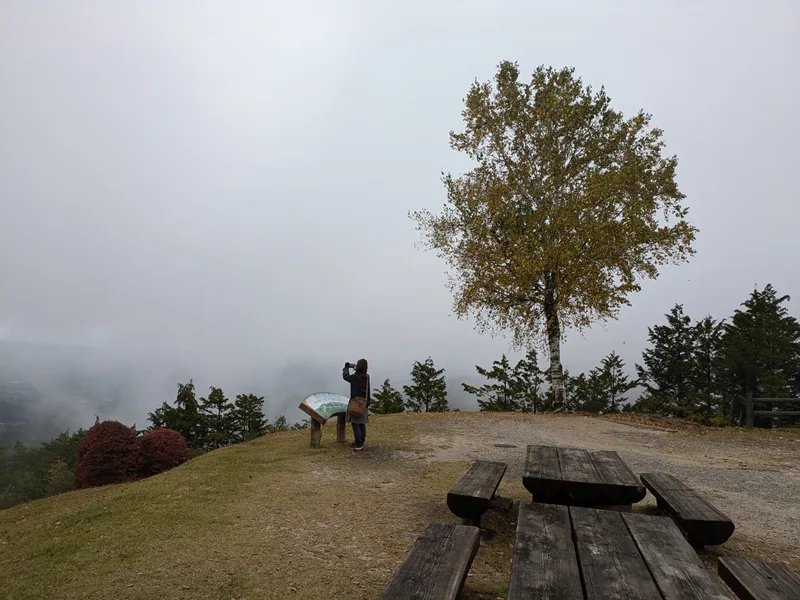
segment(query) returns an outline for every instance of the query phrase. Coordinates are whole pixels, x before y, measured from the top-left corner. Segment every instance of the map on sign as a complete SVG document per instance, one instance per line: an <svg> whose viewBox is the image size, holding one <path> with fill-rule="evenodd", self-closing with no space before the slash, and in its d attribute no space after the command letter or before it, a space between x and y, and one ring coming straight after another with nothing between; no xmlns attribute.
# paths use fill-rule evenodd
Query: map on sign
<svg viewBox="0 0 800 600"><path fill-rule="evenodd" d="M346 413L350 398L344 395L324 392L310 394L300 403L299 408L319 422L324 423L331 417L339 413Z"/></svg>

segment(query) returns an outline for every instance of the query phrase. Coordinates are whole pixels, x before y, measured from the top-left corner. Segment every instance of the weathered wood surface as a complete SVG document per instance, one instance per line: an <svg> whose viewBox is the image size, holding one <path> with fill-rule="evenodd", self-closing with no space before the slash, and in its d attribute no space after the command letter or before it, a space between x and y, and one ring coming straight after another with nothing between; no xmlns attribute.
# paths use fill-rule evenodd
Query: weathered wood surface
<svg viewBox="0 0 800 600"><path fill-rule="evenodd" d="M382 600L454 600L459 597L469 570L479 546L480 532L478 528L472 526L434 523L429 525L423 533L416 541L405 560L387 584L382 595Z"/></svg>
<svg viewBox="0 0 800 600"><path fill-rule="evenodd" d="M452 513L478 526L480 518L488 509L507 467L507 463L484 461L475 461L455 484L447 495L447 504Z"/></svg>
<svg viewBox="0 0 800 600"><path fill-rule="evenodd" d="M321 438L321 425L317 420L312 418L311 421L310 433L311 435L311 447L316 449L320 448Z"/></svg>
<svg viewBox="0 0 800 600"><path fill-rule="evenodd" d="M742 600L800 600L800 574L792 571L782 564L769 562L730 557L721 557L718 561L718 572L720 576L737 595Z"/></svg>
<svg viewBox="0 0 800 600"><path fill-rule="evenodd" d="M707 501L696 491L688 487L675 477L665 473L645 473L640 476L641 480L657 499L659 507L665 509L685 533L693 545L698 546L723 544L733 534L735 527L731 520Z"/></svg>
<svg viewBox="0 0 800 600"><path fill-rule="evenodd" d="M778 410L774 411L770 410L757 410L752 412L754 415L771 417L794 416L800 416L800 411L794 411Z"/></svg>
<svg viewBox="0 0 800 600"><path fill-rule="evenodd" d="M730 593L721 585L712 572L705 568L692 547L684 537L674 521L668 517L630 513L621 515L664 600L732 600Z"/></svg>
<svg viewBox="0 0 800 600"><path fill-rule="evenodd" d="M623 520L622 513L579 507L569 507L574 538L584 583L587 600L661 600L661 595Z"/></svg>
<svg viewBox="0 0 800 600"><path fill-rule="evenodd" d="M568 507L554 504L522 503L519 509L515 543L512 561L508 600L580 600L584 598L575 548L573 541Z"/></svg>
<svg viewBox="0 0 800 600"><path fill-rule="evenodd" d="M563 484L558 454L558 448L549 446L529 445L527 449L525 466L523 476L523 485L533 495L533 501L552 502L558 499L562 491Z"/></svg>
<svg viewBox="0 0 800 600"><path fill-rule="evenodd" d="M601 501L606 504L613 505L624 505L631 504L641 501L646 495L646 490L634 473L615 451L596 451L588 454L603 484L601 491Z"/></svg>
<svg viewBox="0 0 800 600"><path fill-rule="evenodd" d="M337 413L337 432L336 443L346 443L346 414L342 413Z"/></svg>
<svg viewBox="0 0 800 600"><path fill-rule="evenodd" d="M800 404L800 398L754 398L753 401L755 404L762 403L767 403L790 404Z"/></svg>
<svg viewBox="0 0 800 600"><path fill-rule="evenodd" d="M533 502L546 502L585 506L600 505L628 505L642 500L646 494L645 488L615 451L590 452L580 449L530 445L527 451L523 483L532 496Z"/></svg>

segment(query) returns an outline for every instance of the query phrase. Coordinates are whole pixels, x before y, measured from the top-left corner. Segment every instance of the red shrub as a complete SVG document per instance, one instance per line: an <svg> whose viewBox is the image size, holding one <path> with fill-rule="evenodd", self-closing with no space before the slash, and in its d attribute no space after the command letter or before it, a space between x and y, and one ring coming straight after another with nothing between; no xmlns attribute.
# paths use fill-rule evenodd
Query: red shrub
<svg viewBox="0 0 800 600"><path fill-rule="evenodd" d="M90 428L79 445L75 473L75 488L85 488L130 481L137 478L141 461L139 440L132 429L117 421L103 421Z"/></svg>
<svg viewBox="0 0 800 600"><path fill-rule="evenodd" d="M150 432L141 438L142 466L142 474L146 477L160 473L186 462L189 458L189 451L187 443L181 434L171 429L159 428Z"/></svg>

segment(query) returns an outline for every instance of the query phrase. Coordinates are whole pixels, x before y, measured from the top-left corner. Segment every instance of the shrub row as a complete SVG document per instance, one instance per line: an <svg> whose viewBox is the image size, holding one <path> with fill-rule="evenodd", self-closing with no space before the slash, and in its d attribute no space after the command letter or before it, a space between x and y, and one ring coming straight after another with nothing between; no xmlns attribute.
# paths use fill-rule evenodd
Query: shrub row
<svg viewBox="0 0 800 600"><path fill-rule="evenodd" d="M125 482L158 474L181 464L189 459L189 450L186 442L180 433L170 429L158 428L139 438L134 430L117 421L110 420L97 423L87 432L79 447L75 472L75 488L78 489Z"/></svg>

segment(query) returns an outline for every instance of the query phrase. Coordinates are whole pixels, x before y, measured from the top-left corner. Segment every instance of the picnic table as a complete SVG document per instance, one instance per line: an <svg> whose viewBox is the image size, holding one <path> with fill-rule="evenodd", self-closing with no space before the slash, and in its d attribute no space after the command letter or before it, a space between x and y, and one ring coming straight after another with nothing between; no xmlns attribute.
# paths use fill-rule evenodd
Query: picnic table
<svg viewBox="0 0 800 600"><path fill-rule="evenodd" d="M532 598L548 598L556 600L731 600L732 596L703 564L674 521L668 517L543 503L523 503L520 507L512 565L508 600L522 600Z"/></svg>
<svg viewBox="0 0 800 600"><path fill-rule="evenodd" d="M640 501L646 496L646 489L615 451L602 451L590 452L580 449L538 445L528 445L523 480L524 487L532 494L532 501L577 506L613 505L617 506L630 505Z"/></svg>

